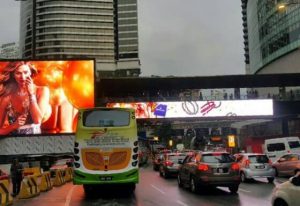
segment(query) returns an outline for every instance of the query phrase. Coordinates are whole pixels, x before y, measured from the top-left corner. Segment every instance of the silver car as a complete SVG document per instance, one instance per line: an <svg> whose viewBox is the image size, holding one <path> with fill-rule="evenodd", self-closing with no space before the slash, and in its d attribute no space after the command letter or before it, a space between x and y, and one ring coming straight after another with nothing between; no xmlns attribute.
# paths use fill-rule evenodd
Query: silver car
<svg viewBox="0 0 300 206"><path fill-rule="evenodd" d="M282 156L276 161L273 163L273 167L275 168L276 175L279 176L292 176L296 174L297 174L298 171L300 171L300 154L294 153L290 153Z"/></svg>
<svg viewBox="0 0 300 206"><path fill-rule="evenodd" d="M167 178L171 176L171 175L176 176L177 176L178 173L179 163L183 161L186 156L186 154L184 153L167 153L163 155L163 156L160 163L159 170L160 176Z"/></svg>
<svg viewBox="0 0 300 206"><path fill-rule="evenodd" d="M246 182L254 178L267 178L269 183L273 183L275 176L275 170L272 166L272 164L266 154L256 153L241 153L235 155L236 159L240 166L240 174L241 180L242 182Z"/></svg>

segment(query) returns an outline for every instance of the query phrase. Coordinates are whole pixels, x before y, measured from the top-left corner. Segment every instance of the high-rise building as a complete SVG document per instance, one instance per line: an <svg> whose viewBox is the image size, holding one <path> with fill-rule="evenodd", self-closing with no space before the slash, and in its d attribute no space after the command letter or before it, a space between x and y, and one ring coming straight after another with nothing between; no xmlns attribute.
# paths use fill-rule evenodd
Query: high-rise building
<svg viewBox="0 0 300 206"><path fill-rule="evenodd" d="M246 74L252 74L293 73L300 73L300 52L299 48L300 44L300 0L241 0L242 6L242 12L244 45L246 69ZM289 118L287 114L287 117L281 118L275 118L271 121L261 122L255 120L255 124L251 123L238 126L240 131L239 137L241 144L246 145L247 152L261 152L262 148L263 140L271 137L290 136L296 135L300 129L299 125L300 120L295 118ZM279 85L276 87L255 88L258 94L258 98L272 98L277 101L290 101L299 100L300 96L300 87L281 87ZM247 93L253 91L249 89Z"/></svg>
<svg viewBox="0 0 300 206"><path fill-rule="evenodd" d="M82 0L78 1L64 0L30 0L21 2L20 29L20 47L23 58L46 59L85 58L95 58L97 72L104 76L138 76L140 73L140 66L138 44L138 29L137 0Z"/></svg>
<svg viewBox="0 0 300 206"><path fill-rule="evenodd" d="M300 52L299 48L300 44L300 0L241 0L242 4L242 17L243 21L244 43L245 54L246 72L248 74L284 73L291 73L300 72ZM279 8L279 4L285 4L280 10Z"/></svg>
<svg viewBox="0 0 300 206"><path fill-rule="evenodd" d="M20 58L19 53L20 55L19 49L19 47L18 43L14 42L9 42L11 43L6 43L1 45L0 52L0 59L16 59Z"/></svg>

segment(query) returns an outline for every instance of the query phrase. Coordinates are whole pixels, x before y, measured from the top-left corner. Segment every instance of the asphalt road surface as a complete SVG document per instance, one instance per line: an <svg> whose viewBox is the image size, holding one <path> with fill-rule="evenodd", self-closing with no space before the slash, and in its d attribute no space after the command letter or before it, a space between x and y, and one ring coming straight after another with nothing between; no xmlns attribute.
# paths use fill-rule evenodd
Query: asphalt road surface
<svg viewBox="0 0 300 206"><path fill-rule="evenodd" d="M69 183L59 187L54 187L51 191L40 193L40 195L29 199L14 199L13 206L99 206L160 206L214 206L259 206L261 205L266 206L271 205L271 199L272 191L274 186L288 180L285 178L277 178L272 184L268 183L266 179L257 179L249 183L242 183L240 186L237 194L231 194L228 189L219 187L215 189L208 189L197 194L192 193L187 189L178 188L176 178L165 179L159 176L158 172L153 171L151 165L147 165L140 168L140 181L133 194L129 194L116 188L98 188L91 194L87 195L85 194L82 186L76 185Z"/></svg>

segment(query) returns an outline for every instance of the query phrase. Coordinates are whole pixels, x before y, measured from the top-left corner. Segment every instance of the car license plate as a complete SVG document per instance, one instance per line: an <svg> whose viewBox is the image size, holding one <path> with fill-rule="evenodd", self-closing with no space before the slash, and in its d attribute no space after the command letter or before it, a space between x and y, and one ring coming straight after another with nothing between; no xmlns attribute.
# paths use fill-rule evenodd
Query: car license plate
<svg viewBox="0 0 300 206"><path fill-rule="evenodd" d="M264 169L264 165L260 165L255 167L258 169Z"/></svg>
<svg viewBox="0 0 300 206"><path fill-rule="evenodd" d="M106 176L104 177L100 177L100 180L103 181L111 181L112 179L112 177L110 176Z"/></svg>
<svg viewBox="0 0 300 206"><path fill-rule="evenodd" d="M223 173L223 168L218 168L217 171L217 173Z"/></svg>

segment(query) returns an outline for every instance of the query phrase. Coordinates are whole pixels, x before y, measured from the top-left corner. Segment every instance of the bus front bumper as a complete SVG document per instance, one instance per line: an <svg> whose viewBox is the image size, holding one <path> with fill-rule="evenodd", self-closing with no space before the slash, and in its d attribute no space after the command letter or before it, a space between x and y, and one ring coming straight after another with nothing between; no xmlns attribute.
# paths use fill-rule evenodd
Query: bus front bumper
<svg viewBox="0 0 300 206"><path fill-rule="evenodd" d="M75 185L90 184L119 184L134 183L138 183L139 179L139 173L138 169L133 169L131 170L123 173L105 174L95 174L85 173L78 170L74 170L74 173L73 182Z"/></svg>

